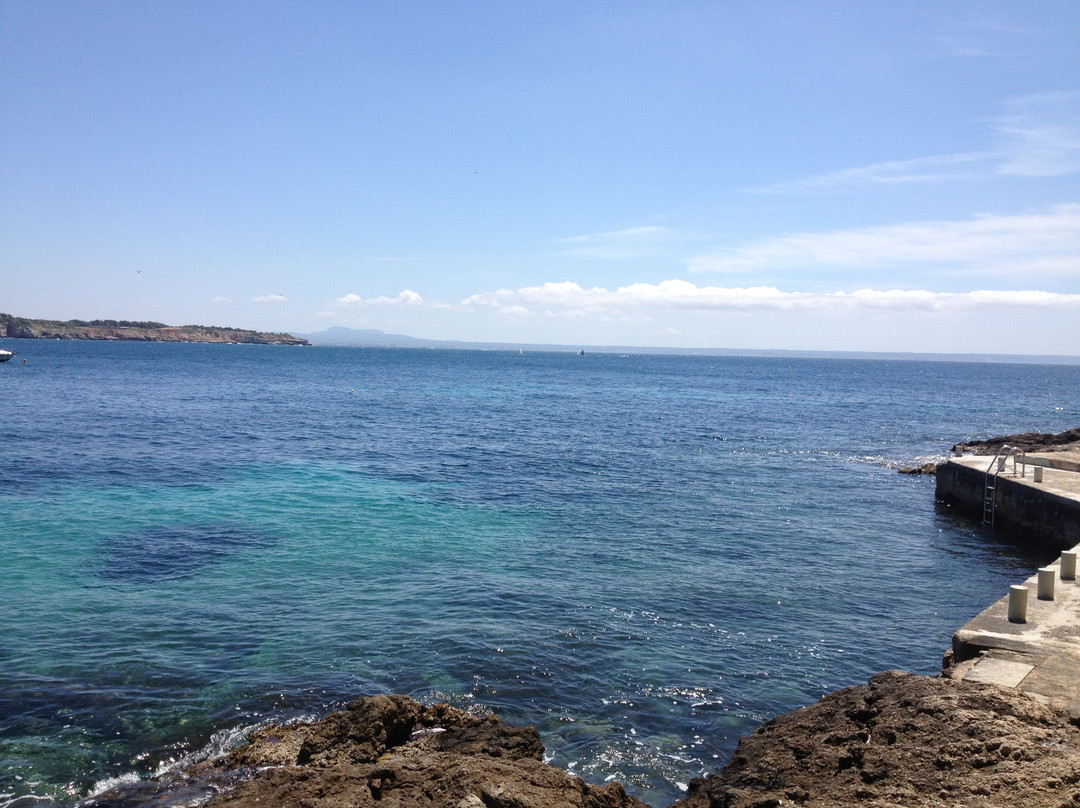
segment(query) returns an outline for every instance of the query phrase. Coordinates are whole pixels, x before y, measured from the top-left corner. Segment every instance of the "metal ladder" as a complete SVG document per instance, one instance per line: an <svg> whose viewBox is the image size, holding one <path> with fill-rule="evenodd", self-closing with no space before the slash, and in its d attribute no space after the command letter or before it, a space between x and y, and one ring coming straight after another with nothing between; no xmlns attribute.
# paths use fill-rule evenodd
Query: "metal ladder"
<svg viewBox="0 0 1080 808"><path fill-rule="evenodd" d="M1022 476L1026 476L1026 460L1023 449L1003 444L997 451L987 470L985 479L984 498L983 525L988 525L993 530L996 506L996 493L998 476L1005 468L1007 462L1011 457L1013 461L1013 470L1012 475L1016 476L1017 455L1021 456L1020 461L1023 465Z"/></svg>

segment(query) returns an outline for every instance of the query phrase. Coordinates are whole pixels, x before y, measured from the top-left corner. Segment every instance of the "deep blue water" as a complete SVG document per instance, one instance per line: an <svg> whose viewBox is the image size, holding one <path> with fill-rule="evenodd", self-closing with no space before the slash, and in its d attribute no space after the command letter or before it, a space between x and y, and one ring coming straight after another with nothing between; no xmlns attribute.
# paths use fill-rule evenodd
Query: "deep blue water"
<svg viewBox="0 0 1080 808"><path fill-rule="evenodd" d="M597 783L615 778L658 807L676 799L689 779L722 766L740 737L771 717L890 667L934 674L953 631L1041 563L934 503L933 479L896 474L895 467L942 456L959 440L1030 430L1056 431L1080 425L1080 366L815 359L688 357L79 342L2 341L20 353L0 373L0 806L77 801L106 778L149 774L188 754L220 748L257 722L323 713L360 695L388 691L494 710L508 721L538 725L552 762Z"/></svg>

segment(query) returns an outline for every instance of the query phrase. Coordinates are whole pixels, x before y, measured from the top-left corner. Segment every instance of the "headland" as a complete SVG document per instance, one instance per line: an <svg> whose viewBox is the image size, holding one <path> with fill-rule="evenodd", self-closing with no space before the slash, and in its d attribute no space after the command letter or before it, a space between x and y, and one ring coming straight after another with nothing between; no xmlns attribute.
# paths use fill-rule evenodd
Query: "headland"
<svg viewBox="0 0 1080 808"><path fill-rule="evenodd" d="M308 345L308 340L283 333L270 333L238 328L195 325L173 326L149 321L101 320L84 321L80 320L59 321L23 318L0 313L0 338L35 339L58 339L165 342L225 343L280 345Z"/></svg>

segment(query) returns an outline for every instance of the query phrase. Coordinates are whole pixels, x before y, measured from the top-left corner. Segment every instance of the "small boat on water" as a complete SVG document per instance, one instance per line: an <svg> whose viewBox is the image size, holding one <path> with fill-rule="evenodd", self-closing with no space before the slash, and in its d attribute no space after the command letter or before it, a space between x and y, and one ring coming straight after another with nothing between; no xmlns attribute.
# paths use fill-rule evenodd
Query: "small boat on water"
<svg viewBox="0 0 1080 808"><path fill-rule="evenodd" d="M10 351L0 349L0 362L5 362L10 360L14 355L14 353Z"/></svg>

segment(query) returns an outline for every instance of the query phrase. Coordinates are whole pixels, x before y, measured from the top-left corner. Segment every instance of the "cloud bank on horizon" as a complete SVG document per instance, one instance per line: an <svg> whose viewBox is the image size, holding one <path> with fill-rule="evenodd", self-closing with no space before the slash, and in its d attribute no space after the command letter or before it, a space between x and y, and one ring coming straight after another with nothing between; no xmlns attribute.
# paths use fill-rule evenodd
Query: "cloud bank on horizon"
<svg viewBox="0 0 1080 808"><path fill-rule="evenodd" d="M541 9L482 4L460 10L409 0L382 9L332 3L305 10L284 2L153 6L120 0L107 4L5 4L0 11L0 67L7 103L0 135L0 264L5 271L4 309L26 316L234 323L267 330L313 331L333 325L380 329L434 339L685 347L1080 354L1080 6L996 2L916 3L890 8L790 2L734 9L678 2L659 8L562 5Z"/></svg>
<svg viewBox="0 0 1080 808"><path fill-rule="evenodd" d="M928 312L958 315L1040 312L1065 318L1080 318L1080 294L1021 288L937 291L915 288L860 288L853 291L784 291L774 286L700 286L686 280L670 279L655 283L634 283L611 290L600 287L584 288L574 281L548 282L535 286L476 293L454 304L426 300L409 288L396 295L366 299L351 293L335 301L338 306L371 308L404 306L470 312L486 309L508 318L655 319L674 309L704 312L805 311L842 314ZM1080 260L1080 205L1062 205L1046 213L1015 216L982 216L963 222L922 222L825 233L811 233L773 238L715 255L690 259L688 272L748 276L761 269L792 269L802 271L816 267L839 270L905 273L914 267L934 266L951 275L1011 281L1075 273ZM660 236L663 228L652 227L564 239L569 243L591 244L623 237Z"/></svg>

